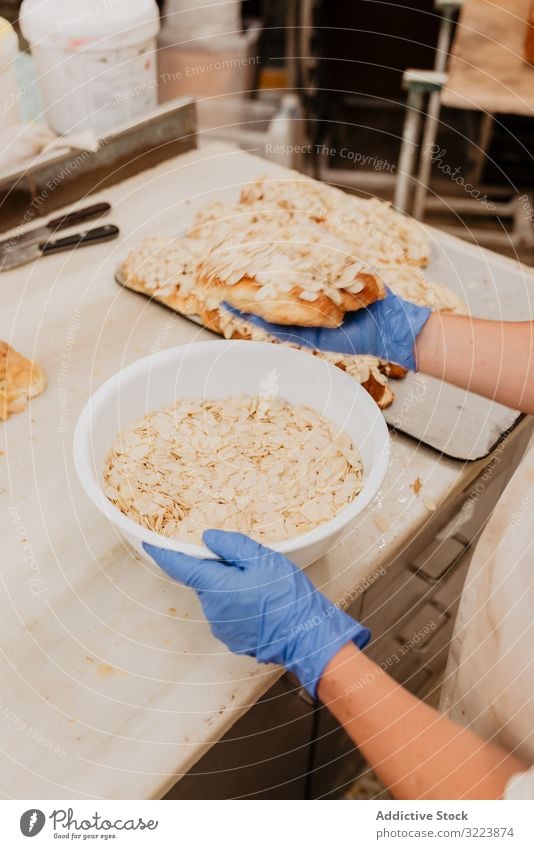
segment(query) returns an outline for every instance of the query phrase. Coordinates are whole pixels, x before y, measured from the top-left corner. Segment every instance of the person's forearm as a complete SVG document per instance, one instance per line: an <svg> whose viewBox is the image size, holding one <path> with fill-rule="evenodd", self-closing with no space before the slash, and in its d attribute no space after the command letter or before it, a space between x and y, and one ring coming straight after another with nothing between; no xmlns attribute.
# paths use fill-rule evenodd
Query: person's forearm
<svg viewBox="0 0 534 849"><path fill-rule="evenodd" d="M509 777L527 768L522 763L497 746L486 742L477 735L447 719L396 683L386 672L350 643L342 648L328 664L319 683L318 696L342 725L380 778L397 799L480 799L501 798Z"/></svg>
<svg viewBox="0 0 534 849"><path fill-rule="evenodd" d="M418 370L527 413L534 413L534 322L500 322L436 312L431 315L417 339L415 353Z"/></svg>

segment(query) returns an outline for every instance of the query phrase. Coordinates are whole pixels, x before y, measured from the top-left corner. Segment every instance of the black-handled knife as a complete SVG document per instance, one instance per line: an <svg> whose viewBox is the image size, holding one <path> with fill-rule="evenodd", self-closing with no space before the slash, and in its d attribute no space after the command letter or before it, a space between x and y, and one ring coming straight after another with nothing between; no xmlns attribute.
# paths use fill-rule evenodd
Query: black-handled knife
<svg viewBox="0 0 534 849"><path fill-rule="evenodd" d="M0 255L0 272L15 268L46 255L74 249L111 240L119 236L119 228L114 225L106 225L55 240L43 242L37 245L26 246Z"/></svg>
<svg viewBox="0 0 534 849"><path fill-rule="evenodd" d="M107 214L112 207L109 203L101 202L52 219L45 224L19 235L15 235L10 238L0 241L0 260L2 254L9 253L20 248L46 241L56 232L78 224L82 222L91 220Z"/></svg>

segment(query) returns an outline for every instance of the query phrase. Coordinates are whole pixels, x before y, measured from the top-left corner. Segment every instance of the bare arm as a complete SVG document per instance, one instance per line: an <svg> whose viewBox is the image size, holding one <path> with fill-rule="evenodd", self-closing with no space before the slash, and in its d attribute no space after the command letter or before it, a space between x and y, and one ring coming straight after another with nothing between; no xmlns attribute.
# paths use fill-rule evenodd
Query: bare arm
<svg viewBox="0 0 534 849"><path fill-rule="evenodd" d="M500 322L442 313L433 313L417 338L415 351L417 366L421 371L527 413L534 414L534 322Z"/></svg>
<svg viewBox="0 0 534 849"><path fill-rule="evenodd" d="M339 721L387 787L398 799L497 799L502 797L508 779L514 774L526 770L525 765L496 745L486 742L476 734L454 723L414 696L393 680L388 674L350 643L344 646L329 662L319 683L318 696Z"/></svg>

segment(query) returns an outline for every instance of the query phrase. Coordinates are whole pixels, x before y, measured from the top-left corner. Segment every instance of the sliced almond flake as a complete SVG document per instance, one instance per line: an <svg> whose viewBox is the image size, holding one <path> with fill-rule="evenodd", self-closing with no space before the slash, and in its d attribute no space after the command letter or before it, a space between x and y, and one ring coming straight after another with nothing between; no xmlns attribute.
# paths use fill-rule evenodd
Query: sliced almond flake
<svg viewBox="0 0 534 849"><path fill-rule="evenodd" d="M416 495L418 495L421 490L423 485L421 480L418 476L410 485L410 486Z"/></svg>

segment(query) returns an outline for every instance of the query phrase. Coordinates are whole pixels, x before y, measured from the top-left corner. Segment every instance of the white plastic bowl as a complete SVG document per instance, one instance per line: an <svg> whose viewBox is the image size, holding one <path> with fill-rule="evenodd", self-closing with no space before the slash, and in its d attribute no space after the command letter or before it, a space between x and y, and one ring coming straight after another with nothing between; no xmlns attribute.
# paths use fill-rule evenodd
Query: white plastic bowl
<svg viewBox="0 0 534 849"><path fill-rule="evenodd" d="M142 542L200 557L215 557L206 547L168 538L146 529L124 515L105 496L101 483L105 459L118 432L150 412L184 398L203 397L213 399L242 395L258 396L266 385L277 387L277 396L295 404L306 404L346 430L361 453L364 467L364 485L359 495L332 519L310 532L272 546L302 567L314 562L331 548L346 526L366 507L376 494L384 478L389 458L389 436L382 413L368 393L353 379L336 367L308 353L280 345L247 341L221 341L190 344L164 350L137 361L120 371L100 387L87 403L78 421L74 438L74 459L79 478L90 499L137 551L150 561L142 546Z"/></svg>

